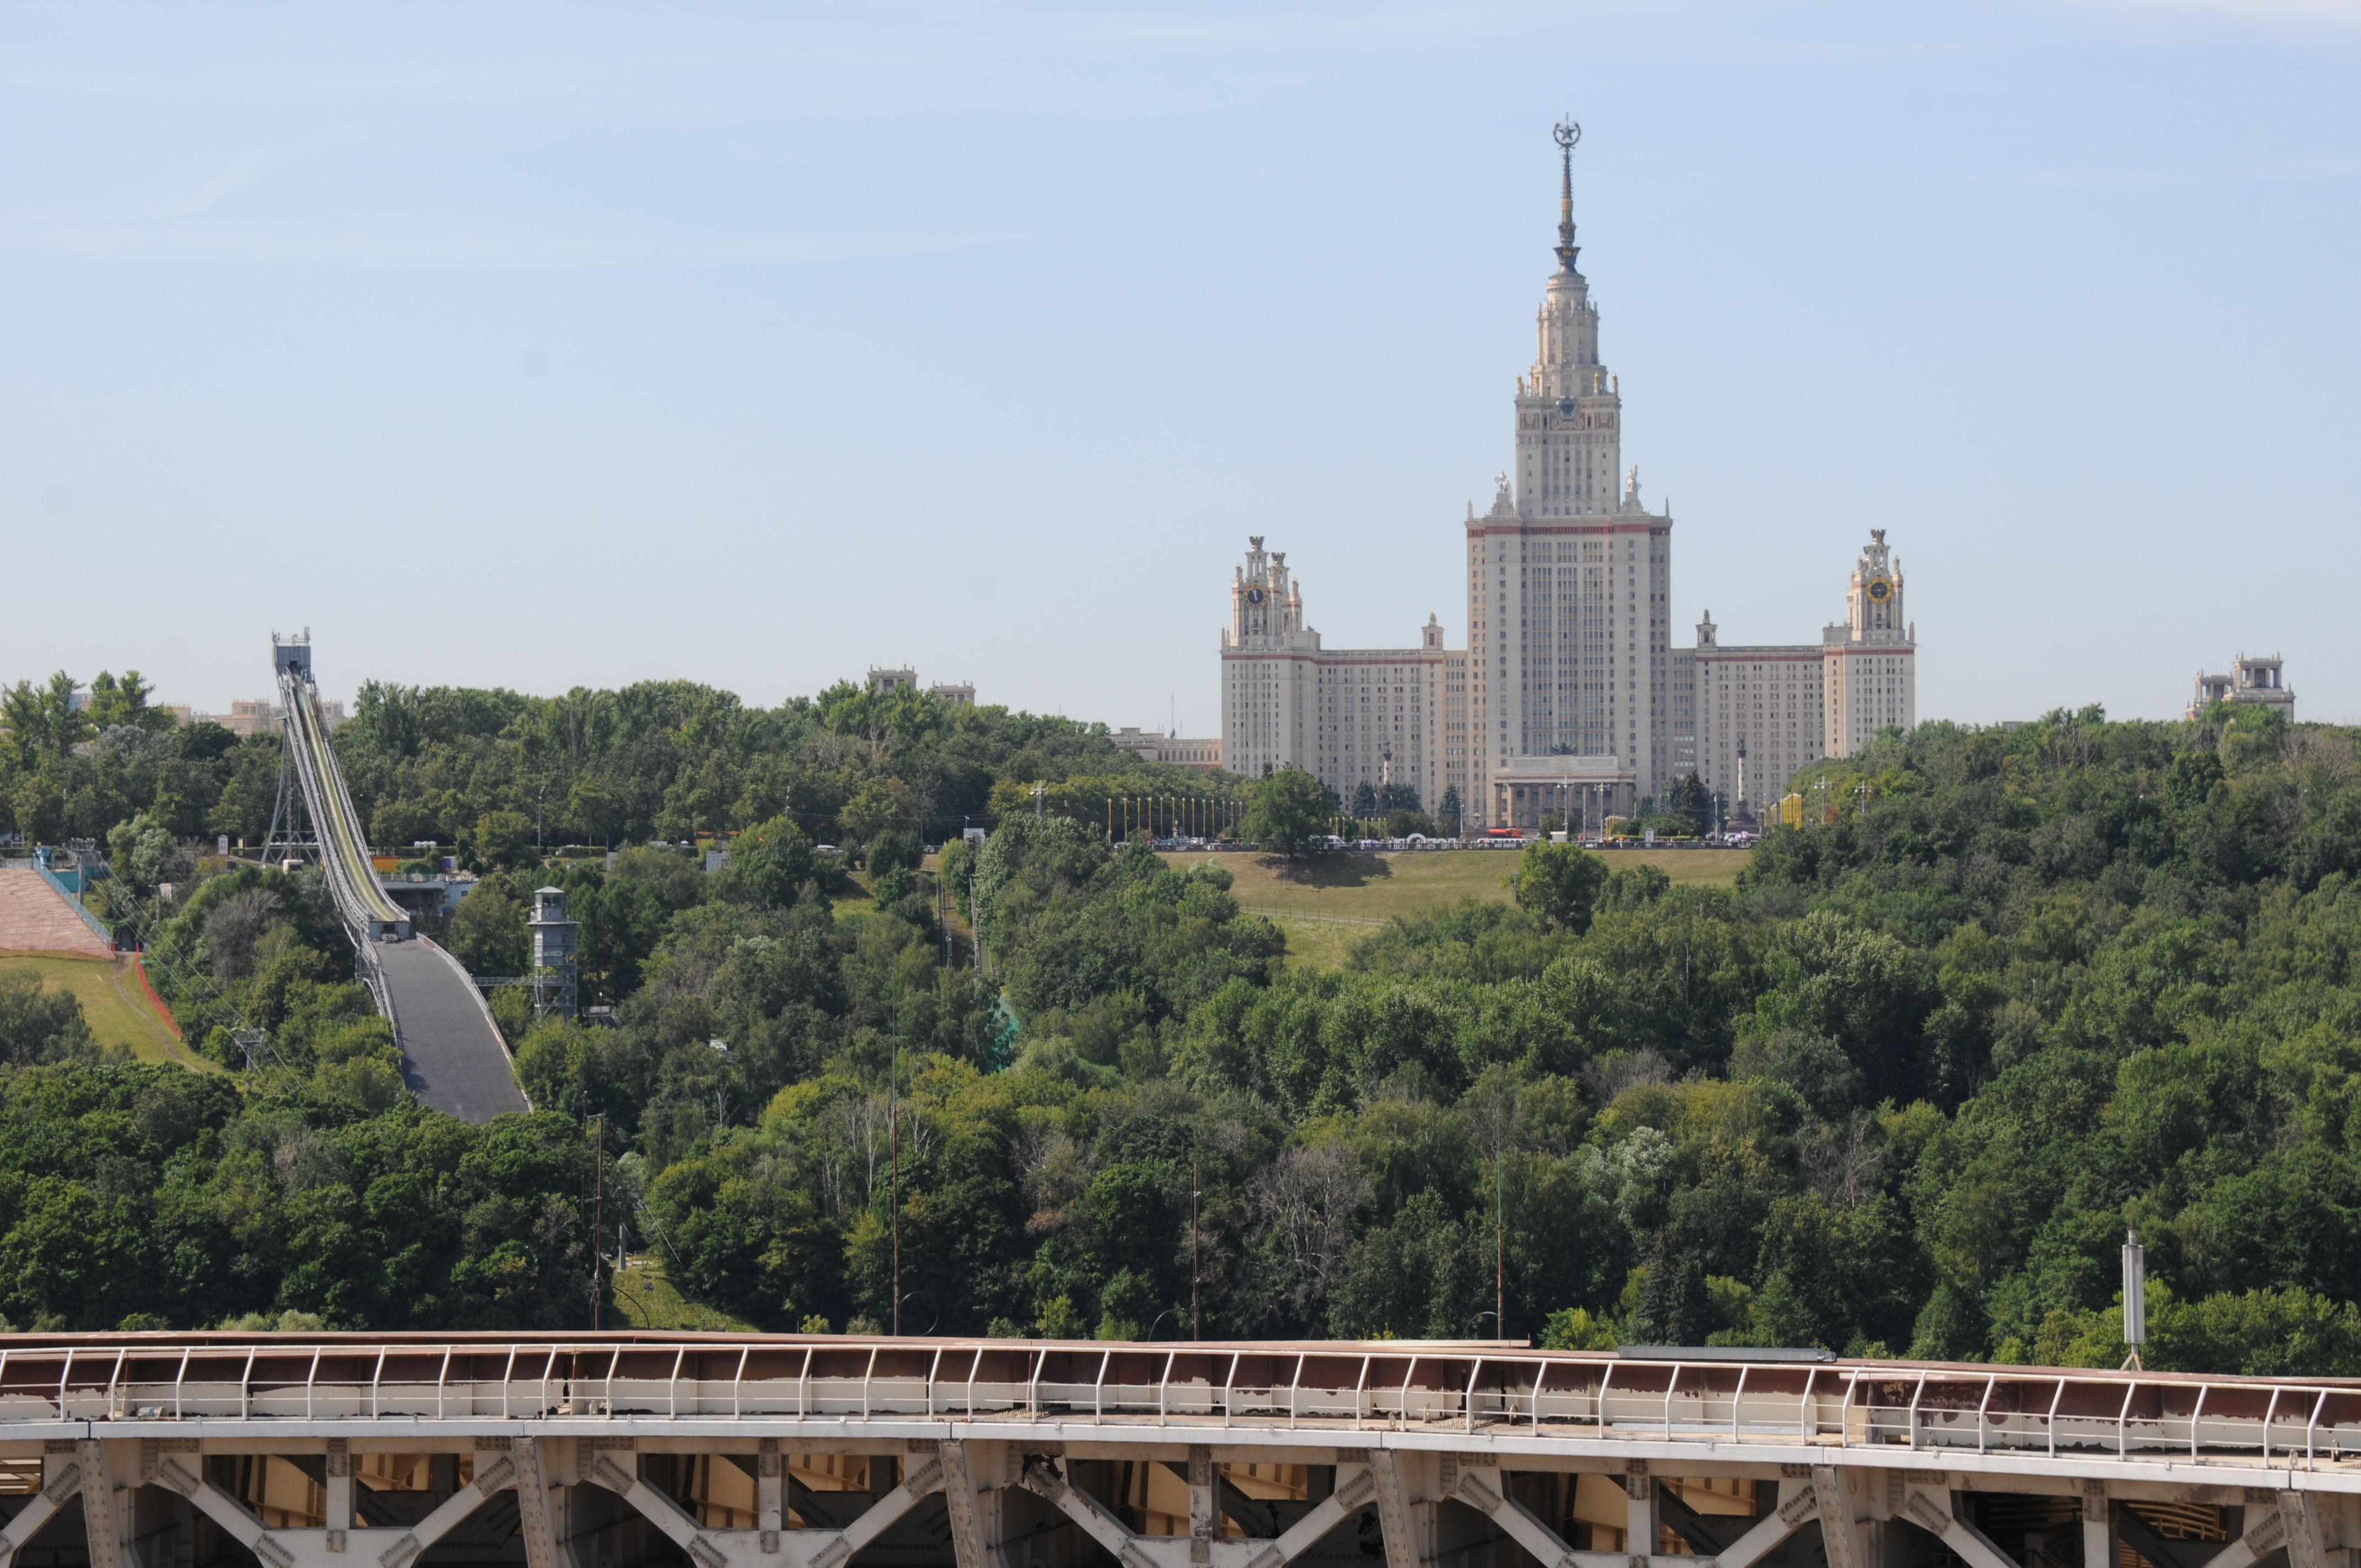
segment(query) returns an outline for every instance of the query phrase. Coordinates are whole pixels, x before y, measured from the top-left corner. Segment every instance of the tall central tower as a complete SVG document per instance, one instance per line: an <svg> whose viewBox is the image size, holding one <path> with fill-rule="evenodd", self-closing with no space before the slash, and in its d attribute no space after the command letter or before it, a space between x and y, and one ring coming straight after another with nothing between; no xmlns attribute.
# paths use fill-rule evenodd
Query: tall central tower
<svg viewBox="0 0 2361 1568"><path fill-rule="evenodd" d="M1556 260L1536 317L1536 358L1515 388L1515 475L1501 474L1490 511L1467 516L1471 810L1488 825L1530 825L1523 803L1545 798L1554 779L1583 778L1622 810L1688 770L1686 716L1675 723L1676 673L1668 633L1670 513L1651 514L1642 502L1636 469L1621 473L1620 389L1598 356L1598 313L1577 265L1570 159L1581 129L1565 121L1554 132L1562 158Z"/></svg>
<svg viewBox="0 0 2361 1568"><path fill-rule="evenodd" d="M1520 515L1530 520L1591 515L1617 509L1620 498L1620 392L1598 357L1598 313L1576 264L1579 252L1572 213L1571 155L1580 129L1569 122L1556 127L1563 159L1556 269L1548 280L1536 318L1537 353L1529 374L1520 380L1516 400L1517 503Z"/></svg>

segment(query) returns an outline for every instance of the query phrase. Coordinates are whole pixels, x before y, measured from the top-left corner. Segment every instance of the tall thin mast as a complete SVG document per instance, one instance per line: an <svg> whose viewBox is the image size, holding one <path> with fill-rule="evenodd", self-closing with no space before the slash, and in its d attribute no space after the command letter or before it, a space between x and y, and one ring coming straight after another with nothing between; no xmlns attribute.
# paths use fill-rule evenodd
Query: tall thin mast
<svg viewBox="0 0 2361 1568"><path fill-rule="evenodd" d="M1559 239L1556 253L1564 270L1574 271L1579 248L1575 242L1576 227L1574 220L1571 179L1571 155L1581 137L1581 127L1569 117L1559 122L1554 129L1554 138L1562 151L1562 181Z"/></svg>

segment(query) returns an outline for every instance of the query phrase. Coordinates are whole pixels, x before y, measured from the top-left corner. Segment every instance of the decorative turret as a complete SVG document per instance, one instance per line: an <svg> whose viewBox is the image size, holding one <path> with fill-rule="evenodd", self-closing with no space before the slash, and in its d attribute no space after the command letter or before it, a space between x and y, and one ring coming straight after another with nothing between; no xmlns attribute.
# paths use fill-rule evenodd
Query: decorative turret
<svg viewBox="0 0 2361 1568"><path fill-rule="evenodd" d="M1916 640L1905 632L1903 615L1904 578L1900 562L1886 543L1884 528L1871 530L1871 543L1861 550L1848 587L1847 621L1842 639L1855 644L1900 644Z"/></svg>
<svg viewBox="0 0 2361 1568"><path fill-rule="evenodd" d="M1249 536L1249 549L1243 564L1234 570L1231 620L1224 634L1223 646L1229 648L1296 646L1303 629L1303 601L1300 584L1290 578L1284 552L1267 552L1263 536ZM1318 646L1315 634L1306 646Z"/></svg>

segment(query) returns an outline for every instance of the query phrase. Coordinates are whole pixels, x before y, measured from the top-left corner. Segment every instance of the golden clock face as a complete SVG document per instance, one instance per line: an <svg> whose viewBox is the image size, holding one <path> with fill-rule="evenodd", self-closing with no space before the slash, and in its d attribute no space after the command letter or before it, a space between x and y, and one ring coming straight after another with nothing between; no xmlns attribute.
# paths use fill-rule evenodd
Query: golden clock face
<svg viewBox="0 0 2361 1568"><path fill-rule="evenodd" d="M1266 589L1259 586L1251 586L1246 588L1245 598L1248 605L1258 606L1265 602L1267 596Z"/></svg>
<svg viewBox="0 0 2361 1568"><path fill-rule="evenodd" d="M1870 579L1866 586L1866 593L1872 602L1881 604L1887 602L1893 596L1893 583L1883 576L1876 576Z"/></svg>

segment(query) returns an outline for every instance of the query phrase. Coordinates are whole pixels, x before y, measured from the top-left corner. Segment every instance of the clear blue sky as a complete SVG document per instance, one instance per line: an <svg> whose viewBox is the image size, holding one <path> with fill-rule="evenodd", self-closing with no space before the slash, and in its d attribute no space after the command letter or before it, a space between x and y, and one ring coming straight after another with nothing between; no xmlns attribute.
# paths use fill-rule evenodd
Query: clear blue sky
<svg viewBox="0 0 2361 1568"><path fill-rule="evenodd" d="M1727 641L1816 639L1868 527L1892 531L1921 639L1920 714L1982 722L2098 701L2120 716L2177 712L2197 666L2279 650L2308 717L2361 718L2354 610L2361 466L2361 3L2001 4L1969 6L1803 5L49 6L0 7L0 532L9 544L0 678L138 665L173 699L209 707L265 690L268 632L309 624L332 693L368 678L552 689L686 675L769 703L884 663L977 683L984 700L1205 733L1217 720L1214 645L1231 566L1252 532L1288 551L1330 645L1401 644L1433 609L1460 646L1460 516L1501 466L1556 215L1552 120L1577 115L1580 236L1646 494L1675 508L1675 626L1711 608Z"/></svg>

